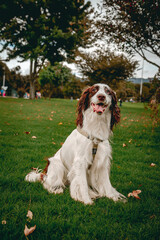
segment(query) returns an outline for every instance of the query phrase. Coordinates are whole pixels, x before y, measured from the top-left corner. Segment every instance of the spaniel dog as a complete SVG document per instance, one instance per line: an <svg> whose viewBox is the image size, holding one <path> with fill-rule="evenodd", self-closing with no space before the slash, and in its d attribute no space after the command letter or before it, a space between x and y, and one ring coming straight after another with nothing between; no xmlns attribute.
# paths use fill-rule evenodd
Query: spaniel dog
<svg viewBox="0 0 160 240"><path fill-rule="evenodd" d="M113 126L119 122L120 118L120 112L115 94L107 84L95 84L84 91L79 101L78 106L77 127L67 138L60 150L52 157L48 159L48 164L43 172L39 172L39 170L35 169L28 174L25 178L25 180L31 182L40 181L47 190L51 193L59 194L63 192L66 184L70 183L70 194L72 198L85 204L93 204L93 199L101 197L107 197L116 201L125 199L126 198L112 187L109 176L110 174L110 163L112 150L110 144L109 139L112 134Z"/></svg>

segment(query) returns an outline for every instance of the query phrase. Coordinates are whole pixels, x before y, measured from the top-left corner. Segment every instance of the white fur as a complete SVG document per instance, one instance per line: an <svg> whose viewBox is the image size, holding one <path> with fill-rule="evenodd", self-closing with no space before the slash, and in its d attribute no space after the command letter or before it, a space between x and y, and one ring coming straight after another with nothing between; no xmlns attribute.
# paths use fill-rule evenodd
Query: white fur
<svg viewBox="0 0 160 240"><path fill-rule="evenodd" d="M105 111L101 116L94 112L91 106L85 111L83 113L83 129L90 136L95 139L93 141L89 139L80 133L76 129L69 135L61 148L54 156L49 159L49 165L46 176L43 179L42 183L45 189L46 189L51 193L62 193L66 184L69 182L70 184L70 194L73 199L77 201L83 202L85 204L91 204L93 203L92 199L100 197L107 197L112 199L116 201L120 199L124 199L125 197L114 189L111 184L109 179L110 169L110 163L112 150L109 141L109 137L111 134L110 126L111 114L109 108L111 104L111 97L107 95L103 90L106 85L109 88L107 85L99 84L100 93L106 94L106 97L107 104L109 104ZM32 171L25 178L26 181L34 182L40 180L40 174ZM97 138L103 140L103 142L99 142L98 145L97 152L94 159L93 158L92 151L93 143L96 143ZM97 93L92 97L91 102L94 101L95 104L97 100Z"/></svg>

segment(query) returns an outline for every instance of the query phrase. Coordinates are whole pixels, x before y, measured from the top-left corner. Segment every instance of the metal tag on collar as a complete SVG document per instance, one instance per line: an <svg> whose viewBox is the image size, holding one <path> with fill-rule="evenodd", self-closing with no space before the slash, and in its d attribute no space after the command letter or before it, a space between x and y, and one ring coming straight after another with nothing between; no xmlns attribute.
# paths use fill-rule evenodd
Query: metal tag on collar
<svg viewBox="0 0 160 240"><path fill-rule="evenodd" d="M96 155L97 149L98 148L92 148L92 155Z"/></svg>

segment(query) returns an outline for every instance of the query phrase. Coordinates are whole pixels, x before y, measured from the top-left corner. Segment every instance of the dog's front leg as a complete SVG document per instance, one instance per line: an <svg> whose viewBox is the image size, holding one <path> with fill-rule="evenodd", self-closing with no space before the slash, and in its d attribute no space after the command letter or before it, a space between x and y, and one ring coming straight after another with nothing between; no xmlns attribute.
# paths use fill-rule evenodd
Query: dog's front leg
<svg viewBox="0 0 160 240"><path fill-rule="evenodd" d="M70 183L70 192L71 196L74 200L82 202L85 204L92 204L93 202L90 197L88 191L89 191L88 186L86 171L87 167L87 163L86 165L87 160L82 161L82 159L78 159L77 157L74 162L70 172L69 172L68 176Z"/></svg>

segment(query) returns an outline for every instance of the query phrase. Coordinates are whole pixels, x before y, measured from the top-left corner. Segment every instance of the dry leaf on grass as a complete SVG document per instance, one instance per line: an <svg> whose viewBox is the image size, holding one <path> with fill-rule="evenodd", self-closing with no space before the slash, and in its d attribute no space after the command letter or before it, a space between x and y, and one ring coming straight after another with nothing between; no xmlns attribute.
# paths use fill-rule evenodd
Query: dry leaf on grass
<svg viewBox="0 0 160 240"><path fill-rule="evenodd" d="M30 219L32 220L33 216L33 214L29 209L28 212L26 216Z"/></svg>
<svg viewBox="0 0 160 240"><path fill-rule="evenodd" d="M27 236L33 232L36 228L36 225L32 226L34 227L28 228L27 225L25 225L24 234L26 236Z"/></svg>
<svg viewBox="0 0 160 240"><path fill-rule="evenodd" d="M31 133L27 131L23 132L27 134L27 135Z"/></svg>
<svg viewBox="0 0 160 240"><path fill-rule="evenodd" d="M152 167L156 166L156 164L152 163L149 165Z"/></svg>
<svg viewBox="0 0 160 240"><path fill-rule="evenodd" d="M5 225L7 223L6 220L2 220L2 225Z"/></svg>
<svg viewBox="0 0 160 240"><path fill-rule="evenodd" d="M129 198L131 196L137 199L139 199L141 198L137 195L141 193L141 190L135 190L133 191L131 192L133 193L129 193L128 196Z"/></svg>
<svg viewBox="0 0 160 240"><path fill-rule="evenodd" d="M127 146L124 142L123 145L123 147L126 147Z"/></svg>
<svg viewBox="0 0 160 240"><path fill-rule="evenodd" d="M58 125L62 125L64 123L60 122L59 121Z"/></svg>
<svg viewBox="0 0 160 240"><path fill-rule="evenodd" d="M32 136L32 139L36 139L37 137L36 136Z"/></svg>
<svg viewBox="0 0 160 240"><path fill-rule="evenodd" d="M128 117L124 117L123 120L126 120L127 118Z"/></svg>

